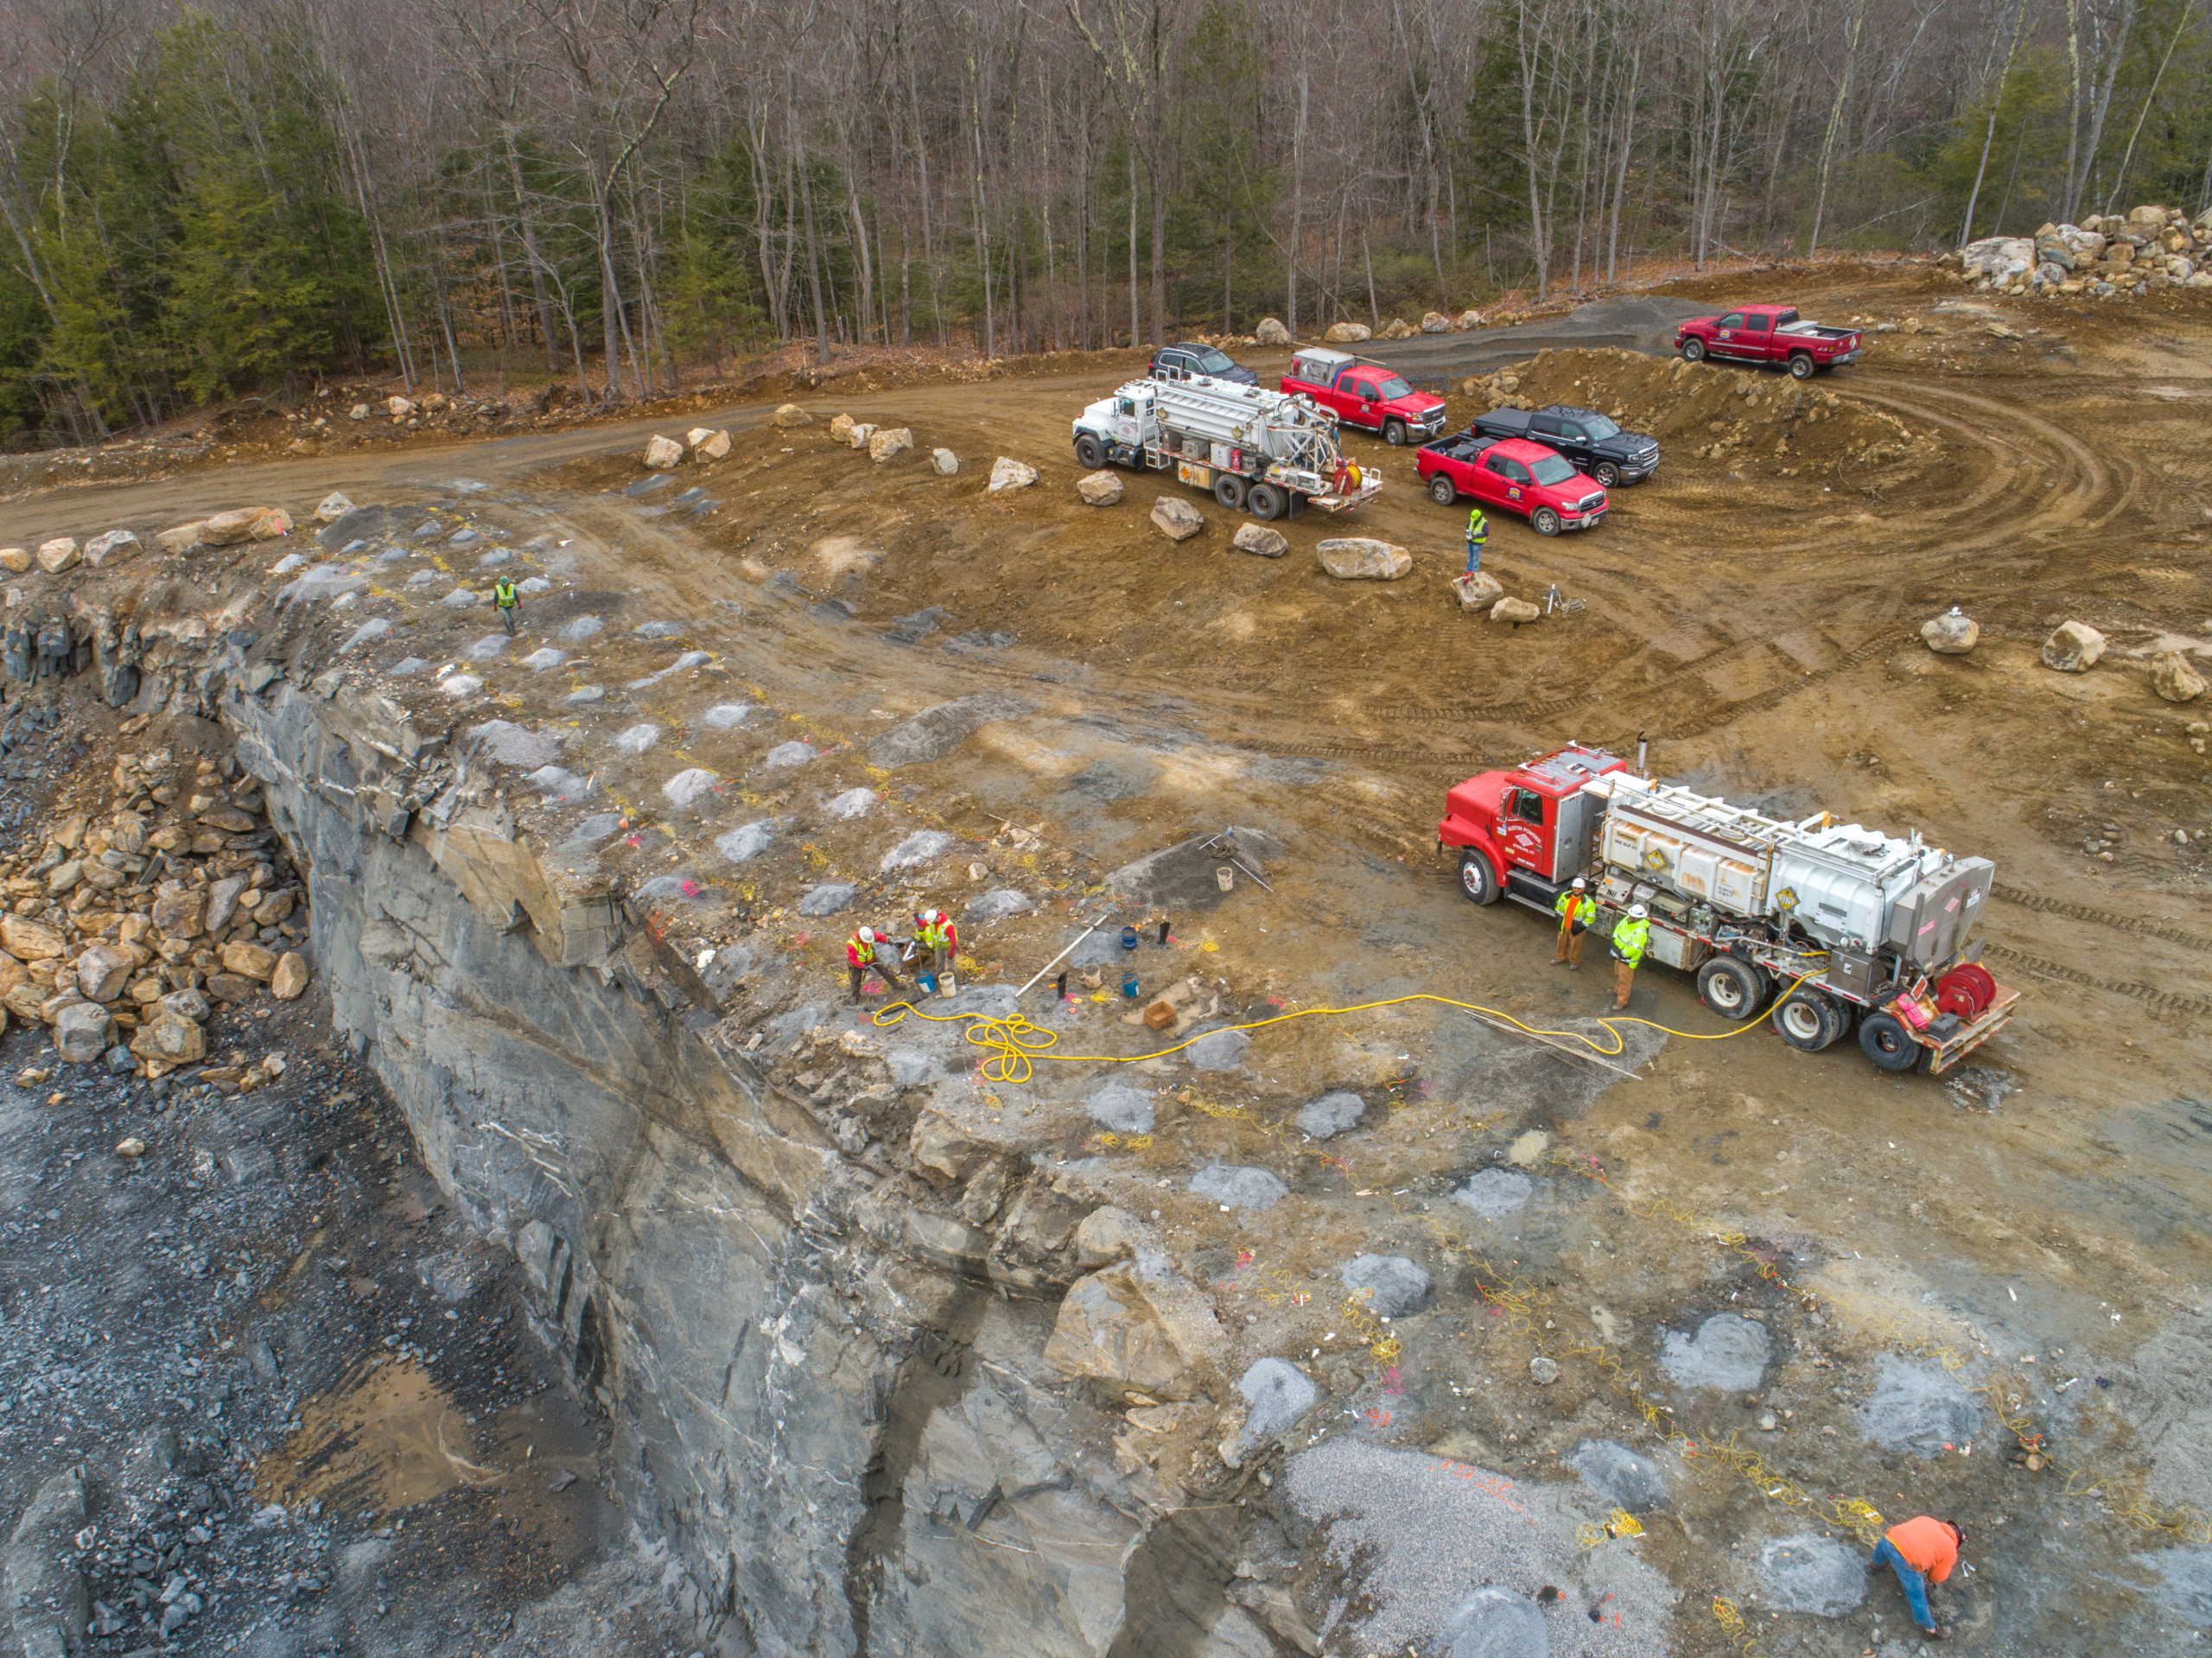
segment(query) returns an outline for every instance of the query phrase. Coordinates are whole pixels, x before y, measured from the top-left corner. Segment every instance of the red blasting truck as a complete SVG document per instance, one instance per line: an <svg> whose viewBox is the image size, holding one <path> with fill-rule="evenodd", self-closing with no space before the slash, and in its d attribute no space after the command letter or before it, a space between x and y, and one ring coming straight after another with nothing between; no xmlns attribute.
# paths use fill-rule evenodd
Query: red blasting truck
<svg viewBox="0 0 2212 1658"><path fill-rule="evenodd" d="M1550 917L1559 893L1580 875L1600 902L1600 935L1635 903L1649 912L1649 958L1695 975L1700 998L1715 1014L1743 1021L1770 1007L1773 1027L1791 1046L1817 1051L1856 1029L1859 1047L1883 1070L1945 1071L2010 1021L2020 992L1998 984L1980 963L1980 943L1970 939L1993 883L1993 864L1853 824L1839 824L1826 812L1792 823L1640 776L1605 750L1574 744L1517 768L1476 775L1449 791L1438 848L1457 848L1461 890L1478 905L1505 898Z"/></svg>

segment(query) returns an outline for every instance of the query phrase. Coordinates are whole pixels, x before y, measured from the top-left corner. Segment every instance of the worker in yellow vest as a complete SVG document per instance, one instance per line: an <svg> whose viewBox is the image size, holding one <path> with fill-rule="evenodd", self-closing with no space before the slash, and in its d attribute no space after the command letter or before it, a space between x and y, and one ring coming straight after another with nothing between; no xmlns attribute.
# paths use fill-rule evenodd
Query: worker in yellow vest
<svg viewBox="0 0 2212 1658"><path fill-rule="evenodd" d="M848 942L849 973L851 999L857 1004L861 1001L862 986L867 975L873 972L881 979L887 991L901 989L901 982L890 961L887 945L890 942L870 927L861 926Z"/></svg>
<svg viewBox="0 0 2212 1658"><path fill-rule="evenodd" d="M1615 967L1615 1012L1625 1010L1629 1004L1635 973L1648 947L1649 929L1647 907L1640 903L1630 906L1624 918L1616 924L1611 935L1611 949Z"/></svg>
<svg viewBox="0 0 2212 1658"><path fill-rule="evenodd" d="M918 975L926 971L936 981L943 994L954 994L957 988L952 975L958 949L956 925L949 917L934 908L916 914L912 918L913 939L911 963Z"/></svg>
<svg viewBox="0 0 2212 1658"><path fill-rule="evenodd" d="M1572 970L1579 970L1583 937L1598 914L1599 906L1596 899L1588 893L1586 880L1578 876L1555 899L1554 910L1560 918L1554 965L1565 964Z"/></svg>
<svg viewBox="0 0 2212 1658"><path fill-rule="evenodd" d="M1486 547L1489 528L1485 515L1478 505L1471 509L1466 532L1467 574L1478 574L1480 569L1482 554Z"/></svg>
<svg viewBox="0 0 2212 1658"><path fill-rule="evenodd" d="M499 611L506 633L512 636L517 632L517 617L518 603L518 589L511 577L503 574L495 581L494 594L495 606Z"/></svg>

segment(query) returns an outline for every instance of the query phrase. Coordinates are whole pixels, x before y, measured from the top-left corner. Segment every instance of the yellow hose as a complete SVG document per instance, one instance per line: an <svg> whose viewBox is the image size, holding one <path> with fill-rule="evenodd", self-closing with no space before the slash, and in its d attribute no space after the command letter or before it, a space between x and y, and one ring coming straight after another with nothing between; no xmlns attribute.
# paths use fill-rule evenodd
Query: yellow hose
<svg viewBox="0 0 2212 1658"><path fill-rule="evenodd" d="M979 1012L933 1016L903 1001L876 1010L871 1023L884 1029L897 1026L909 1013L931 1022L963 1022L968 1043L992 1051L994 1057L982 1062L980 1074L987 1081L1007 1084L1025 1084L1033 1078L1033 1060L1042 1058L1067 1063L1123 1064L1167 1057L1188 1048L1212 1031L1154 1052L1125 1056L1063 1054L1048 1051L1058 1045L1058 1034L1036 1026L1018 1012L1000 1019ZM1791 982L1764 1010L1732 1030L1717 1033L1683 1032L1644 1019L1615 1015L1597 1020L1611 1039L1611 1047L1583 1032L1540 1029L1502 1011L1426 992L1340 1007L1308 1008L1219 1029L1249 1032L1298 1020L1344 1015L1414 1002L1435 1003L1497 1020L1534 1037L1578 1040L1600 1057L1618 1056L1626 1046L1619 1026L1637 1024L1682 1039L1718 1041L1746 1033L1810 975L1805 974Z"/></svg>

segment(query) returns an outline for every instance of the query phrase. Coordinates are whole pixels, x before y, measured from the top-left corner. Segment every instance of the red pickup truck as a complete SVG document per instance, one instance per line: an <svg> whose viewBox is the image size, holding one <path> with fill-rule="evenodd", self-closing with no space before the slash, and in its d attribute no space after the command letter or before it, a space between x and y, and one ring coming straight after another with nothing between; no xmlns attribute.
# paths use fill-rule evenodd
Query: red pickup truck
<svg viewBox="0 0 2212 1658"><path fill-rule="evenodd" d="M1310 347L1298 352L1280 384L1283 392L1306 395L1321 407L1336 412L1341 423L1377 431L1392 447L1432 437L1442 429L1446 410L1443 399L1416 391L1392 368L1333 350Z"/></svg>
<svg viewBox="0 0 2212 1658"><path fill-rule="evenodd" d="M1420 449L1415 468L1438 505L1452 505L1463 496L1471 497L1484 505L1523 515L1540 535L1553 537L1563 530L1596 527L1608 513L1609 503L1605 490L1551 448L1526 440L1485 438L1469 430Z"/></svg>
<svg viewBox="0 0 2212 1658"><path fill-rule="evenodd" d="M1693 364L1707 357L1733 361L1784 364L1794 378L1808 379L1815 372L1854 363L1862 354L1861 335L1858 330L1827 327L1802 320L1796 308L1767 305L1745 307L1719 315L1688 319L1678 326L1675 346Z"/></svg>

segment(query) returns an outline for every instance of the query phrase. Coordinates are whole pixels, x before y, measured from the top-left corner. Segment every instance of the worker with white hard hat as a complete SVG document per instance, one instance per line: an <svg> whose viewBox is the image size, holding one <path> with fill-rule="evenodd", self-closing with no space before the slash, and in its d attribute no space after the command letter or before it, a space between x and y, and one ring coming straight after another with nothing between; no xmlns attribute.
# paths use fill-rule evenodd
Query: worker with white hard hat
<svg viewBox="0 0 2212 1658"><path fill-rule="evenodd" d="M851 998L859 1004L866 975L872 971L880 978L887 991L900 989L901 982L889 959L889 939L869 926L861 926L849 940L847 946Z"/></svg>
<svg viewBox="0 0 2212 1658"><path fill-rule="evenodd" d="M1624 918L1616 924L1611 935L1611 952L1615 965L1615 1012L1624 1011L1629 1005L1635 973L1648 947L1649 929L1648 907L1639 903L1631 905Z"/></svg>
<svg viewBox="0 0 2212 1658"><path fill-rule="evenodd" d="M1557 898L1554 907L1560 920L1554 965L1566 964L1571 970L1578 970L1584 935L1599 913L1599 903L1588 892L1586 880L1578 876Z"/></svg>
<svg viewBox="0 0 2212 1658"><path fill-rule="evenodd" d="M949 915L931 908L916 913L912 918L912 943L908 959L918 975L926 971L938 983L945 994L953 993L945 988L950 981L958 950L957 928Z"/></svg>

